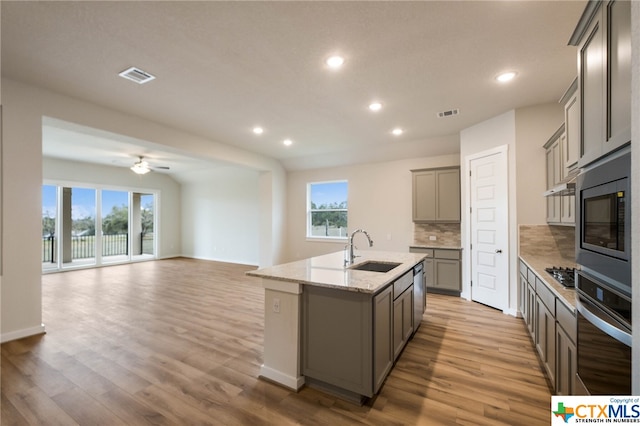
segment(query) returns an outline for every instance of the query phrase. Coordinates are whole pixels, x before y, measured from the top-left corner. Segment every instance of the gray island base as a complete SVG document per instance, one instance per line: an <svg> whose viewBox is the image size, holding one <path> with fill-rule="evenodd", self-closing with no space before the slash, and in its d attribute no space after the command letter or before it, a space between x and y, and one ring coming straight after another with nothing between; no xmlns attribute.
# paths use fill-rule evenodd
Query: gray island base
<svg viewBox="0 0 640 426"><path fill-rule="evenodd" d="M344 267L344 253L340 252L247 272L251 276L261 277L265 293L265 317L264 354L260 377L296 391L306 384L358 404L377 394L402 350L419 326L426 306L426 296L422 265L426 254L371 251L365 251L352 266Z"/></svg>

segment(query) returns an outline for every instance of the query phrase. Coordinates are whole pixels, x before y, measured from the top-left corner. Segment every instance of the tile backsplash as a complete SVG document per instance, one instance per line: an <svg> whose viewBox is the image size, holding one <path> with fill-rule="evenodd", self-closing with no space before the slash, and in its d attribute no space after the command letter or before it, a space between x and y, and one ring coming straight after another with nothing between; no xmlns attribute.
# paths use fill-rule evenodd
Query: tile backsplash
<svg viewBox="0 0 640 426"><path fill-rule="evenodd" d="M540 256L556 256L561 259L575 264L575 228L566 226L530 225L519 225L520 253L525 255Z"/></svg>
<svg viewBox="0 0 640 426"><path fill-rule="evenodd" d="M414 244L419 245L445 246L458 247L461 245L460 224L456 223L440 224L436 224L414 223ZM428 238L431 236L435 236L437 240L433 241Z"/></svg>

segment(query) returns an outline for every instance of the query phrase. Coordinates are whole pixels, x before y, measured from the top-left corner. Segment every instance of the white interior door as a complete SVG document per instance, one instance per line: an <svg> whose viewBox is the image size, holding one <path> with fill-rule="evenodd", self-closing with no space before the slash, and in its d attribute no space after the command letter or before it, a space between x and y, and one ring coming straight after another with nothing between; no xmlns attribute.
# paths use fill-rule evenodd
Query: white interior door
<svg viewBox="0 0 640 426"><path fill-rule="evenodd" d="M471 218L470 224L471 230L471 299L504 311L508 306L508 261L509 257L508 236L508 190L507 155L506 151L499 151L470 160L470 196Z"/></svg>

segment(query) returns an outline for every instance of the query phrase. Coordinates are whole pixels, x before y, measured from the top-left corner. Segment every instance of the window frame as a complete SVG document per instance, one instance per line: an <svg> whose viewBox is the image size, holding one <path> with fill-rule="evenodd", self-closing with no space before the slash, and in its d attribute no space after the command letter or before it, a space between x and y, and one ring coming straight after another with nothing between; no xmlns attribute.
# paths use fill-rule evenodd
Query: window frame
<svg viewBox="0 0 640 426"><path fill-rule="evenodd" d="M345 212L347 215L347 225L346 229L348 230L348 209L349 187L348 179L339 179L336 180L308 182L306 186L306 237L307 241L343 242L348 240L348 235L342 236L320 236L312 235L312 214L315 212ZM335 183L345 183L347 187L347 208L341 209L311 209L311 191L313 185L332 184Z"/></svg>

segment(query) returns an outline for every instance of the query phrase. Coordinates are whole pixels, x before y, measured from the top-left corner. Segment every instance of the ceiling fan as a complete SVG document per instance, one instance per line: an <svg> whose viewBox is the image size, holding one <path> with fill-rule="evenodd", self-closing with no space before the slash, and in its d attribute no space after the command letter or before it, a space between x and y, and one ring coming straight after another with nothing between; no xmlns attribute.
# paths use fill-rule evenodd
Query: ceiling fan
<svg viewBox="0 0 640 426"><path fill-rule="evenodd" d="M139 155L139 160L130 168L134 173L142 175L154 170L168 170L171 169L167 166L159 166L151 167L148 162L143 159L145 158Z"/></svg>

